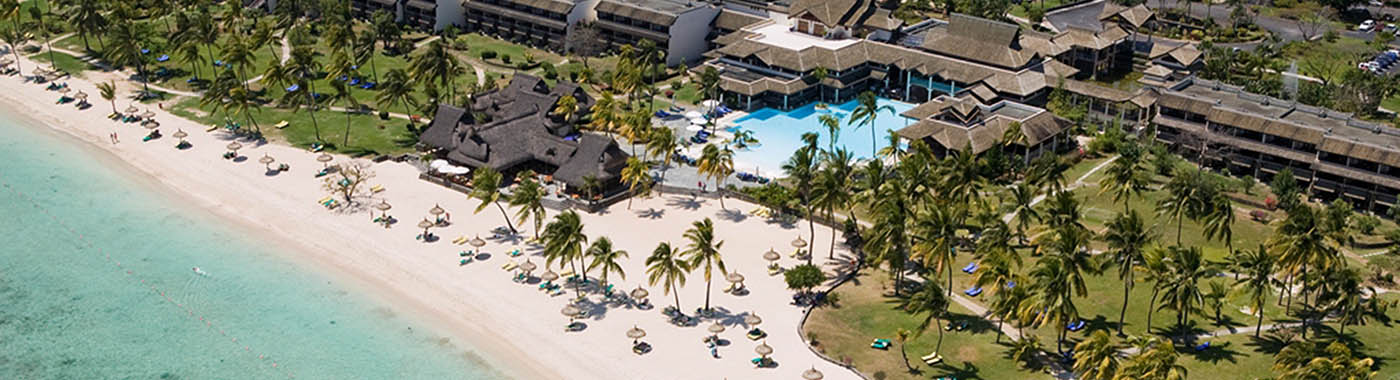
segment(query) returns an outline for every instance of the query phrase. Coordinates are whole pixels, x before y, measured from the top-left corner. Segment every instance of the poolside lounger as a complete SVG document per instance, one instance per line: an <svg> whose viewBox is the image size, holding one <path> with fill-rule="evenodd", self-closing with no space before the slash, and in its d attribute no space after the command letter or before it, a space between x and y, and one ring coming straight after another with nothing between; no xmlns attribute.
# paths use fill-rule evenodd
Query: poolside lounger
<svg viewBox="0 0 1400 380"><path fill-rule="evenodd" d="M1208 341L1194 347L1195 352L1196 351L1203 351L1210 348L1210 342Z"/></svg>
<svg viewBox="0 0 1400 380"><path fill-rule="evenodd" d="M277 129L283 129L289 126L290 124L287 120L283 120L274 125Z"/></svg>
<svg viewBox="0 0 1400 380"><path fill-rule="evenodd" d="M975 288L970 288L964 291L965 294L972 297L975 297L979 295L983 292L983 289L979 287L973 287Z"/></svg>
<svg viewBox="0 0 1400 380"><path fill-rule="evenodd" d="M562 278L569 278L574 276L575 274L574 270L570 269L563 272L559 273L559 277Z"/></svg>
<svg viewBox="0 0 1400 380"><path fill-rule="evenodd" d="M453 244L460 245L469 239L464 235L463 235L451 241Z"/></svg>
<svg viewBox="0 0 1400 380"><path fill-rule="evenodd" d="M963 272L970 274L974 273L979 267L977 263L976 262L972 262L962 269Z"/></svg>
<svg viewBox="0 0 1400 380"><path fill-rule="evenodd" d="M1077 331L1081 330L1086 327L1086 322L1080 320L1078 321L1069 323L1066 327L1068 330L1077 332Z"/></svg>

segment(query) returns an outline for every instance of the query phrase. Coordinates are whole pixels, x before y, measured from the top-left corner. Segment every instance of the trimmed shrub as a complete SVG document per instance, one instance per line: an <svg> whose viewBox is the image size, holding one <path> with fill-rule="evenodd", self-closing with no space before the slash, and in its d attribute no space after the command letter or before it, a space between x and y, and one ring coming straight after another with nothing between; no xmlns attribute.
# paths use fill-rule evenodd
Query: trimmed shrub
<svg viewBox="0 0 1400 380"><path fill-rule="evenodd" d="M480 52L480 57L485 60L494 59L497 55L496 51L491 50L484 50Z"/></svg>

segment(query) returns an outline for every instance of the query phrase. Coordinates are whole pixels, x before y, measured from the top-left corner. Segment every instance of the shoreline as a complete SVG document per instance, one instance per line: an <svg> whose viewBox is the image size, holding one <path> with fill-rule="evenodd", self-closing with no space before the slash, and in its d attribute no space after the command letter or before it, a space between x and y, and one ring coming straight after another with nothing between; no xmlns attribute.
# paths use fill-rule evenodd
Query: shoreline
<svg viewBox="0 0 1400 380"><path fill-rule="evenodd" d="M611 280L624 289L647 288L657 309L642 309L599 301L596 293L583 303L590 307L586 331L565 333L560 309L572 296L550 297L532 286L513 283L509 272L499 269L508 261L544 263L537 247L493 236L482 252L496 254L479 262L459 267L456 252L470 247L449 244L455 236L490 236L490 230L505 223L495 210L471 214L479 202L447 188L418 180L418 170L407 164L388 162L371 165L377 176L368 183L382 185L388 190L356 202L358 206L330 211L314 202L326 194L312 174L320 164L312 153L287 145L246 143L239 153L249 159L237 163L217 158L231 138L224 131L204 132L206 127L153 108L166 138L141 143L145 128L106 119L111 106L99 98L87 111L51 103L59 94L17 77L0 77L0 102L22 120L38 122L34 127L85 143L120 162L130 176L248 231L252 240L272 247L280 257L315 269L407 319L392 322L432 326L429 331L466 346L452 346L470 363L479 361L496 372L517 378L567 378L574 379L659 378L694 379L773 377L796 378L807 368L818 368L830 379L858 378L854 373L811 354L796 329L805 309L793 305L781 276L768 276L760 252L773 248L785 254L780 264L792 267L789 242L797 235L814 242L827 272L837 272L850 253L838 246L838 259L828 262L822 254L832 232L818 228L814 237L804 227L751 217L744 212L757 206L731 199L724 210L713 200L695 200L676 194L637 200L630 211L624 201L596 214L582 214L590 238L607 236L632 255L622 263L627 277L614 273ZM730 342L715 359L700 342L706 328L671 326L658 309L671 305L673 296L647 284L644 261L660 239L684 250L683 231L700 218L715 218L716 235L729 242L723 250L730 269L744 273L749 294L724 294L724 276L715 279L713 298ZM760 314L778 368L756 369L748 361L759 341L744 338L746 313ZM434 230L444 240L427 244L413 239L416 223L436 204L459 215L451 226ZM699 307L707 285L698 270L679 289L683 310ZM368 204L389 201L400 223L391 229L372 224ZM69 87L96 95L95 82L121 78L119 73L85 72L86 78L67 77ZM643 327L656 350L646 355L635 355L623 333L630 327ZM284 173L266 173L256 159L267 153L293 169ZM176 150L172 135L177 128L188 132L192 149ZM121 109L135 84L118 80ZM517 247L528 254L513 260L503 253ZM118 132L122 142L111 145L104 134ZM521 227L520 241L533 235L529 225ZM32 61L23 59L26 68L36 67Z"/></svg>
<svg viewBox="0 0 1400 380"><path fill-rule="evenodd" d="M202 214L195 217L232 222L227 225L246 234L244 238L259 245L270 253L302 269L308 269L348 291L353 291L370 303L384 306L394 311L401 324L422 326L435 335L447 335L453 356L458 356L481 369L516 379L545 378L563 378L541 364L527 365L492 359L498 357L525 357L522 352L507 345L490 344L496 341L490 332L445 328L454 318L442 315L431 307L400 291L378 276L331 259L334 249L305 241L299 241L219 205L217 200L199 195L173 181L177 179L136 166L110 145L105 145L93 134L54 116L42 121L45 110L15 98L11 92L0 92L0 113L5 113L25 128L63 140L63 144L72 144L92 154L112 159L101 164L104 168L119 171L118 175L158 194L189 201L183 208ZM16 86L35 87L46 93L51 93L32 83L5 82L4 78L19 79L15 77L0 77L0 87L12 88ZM97 112L101 105L93 102L93 107L81 112ZM81 78L68 77L67 82L85 81ZM465 342L469 345L463 348L457 341ZM162 119L179 118L172 114Z"/></svg>

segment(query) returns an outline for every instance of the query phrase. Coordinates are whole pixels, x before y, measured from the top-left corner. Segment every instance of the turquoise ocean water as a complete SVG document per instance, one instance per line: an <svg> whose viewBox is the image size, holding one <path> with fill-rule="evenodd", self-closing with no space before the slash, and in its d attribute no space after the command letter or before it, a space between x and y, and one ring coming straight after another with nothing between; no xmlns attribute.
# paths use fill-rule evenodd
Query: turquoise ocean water
<svg viewBox="0 0 1400 380"><path fill-rule="evenodd" d="M0 379L500 379L457 341L452 344L403 315L399 315L333 279L330 273L309 270L256 243L240 229L225 227L217 217L182 203L154 185L130 178L132 172L111 162L112 158L72 140L0 115L0 206ZM210 275L203 277L192 270L196 265Z"/></svg>

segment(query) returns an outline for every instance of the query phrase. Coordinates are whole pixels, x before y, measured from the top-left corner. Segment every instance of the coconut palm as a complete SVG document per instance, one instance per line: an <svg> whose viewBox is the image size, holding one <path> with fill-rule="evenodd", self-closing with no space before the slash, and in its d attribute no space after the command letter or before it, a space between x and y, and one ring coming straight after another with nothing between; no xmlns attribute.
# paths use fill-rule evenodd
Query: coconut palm
<svg viewBox="0 0 1400 380"><path fill-rule="evenodd" d="M1175 246L1168 248L1169 255L1167 263L1171 273L1162 287L1159 309L1171 309L1177 311L1177 325L1182 327L1186 324L1188 315L1192 314L1198 310L1204 300L1204 293L1199 283L1200 279L1209 277L1215 272L1214 268L1205 261L1199 247L1192 247L1186 248Z"/></svg>
<svg viewBox="0 0 1400 380"><path fill-rule="evenodd" d="M54 52L51 45L51 40L54 34L53 31L48 28L46 23L47 13L51 10L51 6L44 10L41 10L39 4L45 4L37 2L35 6L27 8L30 18L34 20L36 25L32 28L38 36L44 38L44 43L52 69L57 70L56 64L57 62L54 58Z"/></svg>
<svg viewBox="0 0 1400 380"><path fill-rule="evenodd" d="M1246 272L1245 277L1235 280L1235 287L1244 291L1248 298L1251 311L1257 314L1257 319L1255 337L1259 337L1264 317L1263 309L1267 303L1267 299L1279 282L1272 277L1276 270L1276 262L1274 256L1269 253L1262 243L1256 250L1243 252L1239 255L1240 261L1240 269Z"/></svg>
<svg viewBox="0 0 1400 380"><path fill-rule="evenodd" d="M590 119L589 127L596 131L600 131L606 133L610 137L622 118L618 103L616 99L610 91L604 91L594 104L589 110L591 114Z"/></svg>
<svg viewBox="0 0 1400 380"><path fill-rule="evenodd" d="M1329 244L1327 233L1322 226L1321 215L1310 207L1296 207L1289 211L1287 216L1278 227L1268 241L1269 248L1277 255L1279 265L1300 279L1307 279L1309 270L1323 270L1334 266L1341 262L1341 257L1336 248ZM1291 307L1291 295L1288 301Z"/></svg>
<svg viewBox="0 0 1400 380"><path fill-rule="evenodd" d="M480 201L474 212L478 214L487 207L492 204L496 205L499 210L506 221L508 227L512 234L517 233L504 207L500 205L499 201L501 197L499 189L501 185L502 177L500 173L489 167L483 167L476 169L472 179L472 191L470 196Z"/></svg>
<svg viewBox="0 0 1400 380"><path fill-rule="evenodd" d="M845 206L849 211L852 196L850 178L854 169L851 164L854 159L848 150L841 148L823 155L822 166L813 185L813 203L826 211L827 220L831 221L832 237L828 258L834 260L834 250L837 234L834 212L836 208Z"/></svg>
<svg viewBox="0 0 1400 380"><path fill-rule="evenodd" d="M841 129L840 116L829 114L821 114L818 119L821 125L825 128L828 133L829 142L828 147L828 151L835 151L835 146L838 140Z"/></svg>
<svg viewBox="0 0 1400 380"><path fill-rule="evenodd" d="M14 62L16 69L22 71L22 65L19 52L21 46L27 43L33 37L29 32L19 28L5 28L0 30L0 38L3 38L9 46L10 51L14 57Z"/></svg>
<svg viewBox="0 0 1400 380"><path fill-rule="evenodd" d="M282 63L278 58L272 57L262 75L261 83L268 88L280 88L296 82L298 78L291 65Z"/></svg>
<svg viewBox="0 0 1400 380"><path fill-rule="evenodd" d="M1070 163L1056 155L1043 155L1032 162L1027 180L1039 187L1045 190L1046 194L1054 194L1064 191L1066 182L1065 173L1071 166Z"/></svg>
<svg viewBox="0 0 1400 380"><path fill-rule="evenodd" d="M710 293L713 275L716 268L722 274L728 274L720 252L724 242L715 238L714 233L714 224L708 217L700 221L693 222L691 228L685 231L684 236L689 242L685 252L688 268L703 269L703 276L706 282L706 297L704 310L710 310Z"/></svg>
<svg viewBox="0 0 1400 380"><path fill-rule="evenodd" d="M717 181L716 191L722 191L724 181L734 172L733 151L727 147L720 148L712 144L708 145L703 148L701 157L697 165L699 173L712 181ZM721 208L725 209L723 193L721 192L719 197Z"/></svg>
<svg viewBox="0 0 1400 380"><path fill-rule="evenodd" d="M1341 268L1328 271L1317 300L1330 300L1320 306L1331 315L1335 316L1339 326L1338 331L1338 336L1346 336L1345 329L1348 325L1364 325L1371 319L1379 317L1383 321L1388 323L1389 319L1386 315L1389 303L1380 299L1376 288L1367 284L1360 271L1354 268Z"/></svg>
<svg viewBox="0 0 1400 380"><path fill-rule="evenodd" d="M1365 379L1374 378L1376 373L1373 369L1376 365L1374 358L1357 357L1344 342L1332 342L1324 348L1318 342L1302 341L1293 343L1283 348L1275 357L1274 370L1280 373L1279 380L1325 379Z"/></svg>
<svg viewBox="0 0 1400 380"><path fill-rule="evenodd" d="M1024 368L1042 351L1042 348L1038 336L1034 335L1023 335L1021 339L1011 342L1007 355L1012 361L1017 362L1019 367Z"/></svg>
<svg viewBox="0 0 1400 380"><path fill-rule="evenodd" d="M1034 202L1036 195L1035 189L1025 181L1009 186L1010 199L1007 204L1010 206L1010 212L1016 222L1016 234L1020 242L1024 245L1027 241L1026 228L1041 220L1040 213L1038 209L1034 207Z"/></svg>
<svg viewBox="0 0 1400 380"><path fill-rule="evenodd" d="M959 217L955 215L961 211L952 210L950 206L933 203L928 203L914 211L911 229L916 239L913 245L912 256L917 259L921 257L923 266L930 269L934 273L947 273L946 291L951 298L953 269L957 246L960 238L957 233L960 226L956 221Z"/></svg>
<svg viewBox="0 0 1400 380"><path fill-rule="evenodd" d="M357 113L361 103L353 95L349 86L341 81L333 80L329 82L333 91L328 97L327 101L332 104L340 101L344 106L344 112L346 116L346 124L345 133L343 137L343 146L349 147L349 139L352 122L352 114Z"/></svg>
<svg viewBox="0 0 1400 380"><path fill-rule="evenodd" d="M205 65L208 61L200 53L199 48L200 44L195 38L185 38L180 40L175 48L175 52L182 63L189 65L195 81L199 81L200 72L199 68Z"/></svg>
<svg viewBox="0 0 1400 380"><path fill-rule="evenodd" d="M915 329L917 335L921 335L928 328L931 323L936 325L939 335L934 352L938 353L941 349L941 344L943 340L943 330L939 316L945 313L950 303L944 290L938 285L937 281L925 278L919 290L905 298L899 300L899 308L908 313L916 315L923 314L924 318Z"/></svg>
<svg viewBox="0 0 1400 380"><path fill-rule="evenodd" d="M661 242L653 251L652 255L647 258L645 262L647 266L648 282L650 286L662 285L663 294L672 294L675 298L675 306L677 310L681 310L679 302L679 288L685 284L687 274L692 269L688 261L682 257L679 250L672 248L668 242Z"/></svg>
<svg viewBox="0 0 1400 380"><path fill-rule="evenodd" d="M1119 365L1118 351L1119 347L1104 330L1096 330L1088 338L1080 342L1074 347L1073 362L1073 371L1077 374L1079 379L1090 380L1111 380L1117 372Z"/></svg>
<svg viewBox="0 0 1400 380"><path fill-rule="evenodd" d="M1181 231L1184 220L1194 218L1202 208L1200 193L1203 189L1200 176L1195 171L1181 170L1176 173L1164 188L1168 196L1159 201L1156 208L1159 215L1167 217L1168 221L1176 223L1176 244L1181 245Z"/></svg>
<svg viewBox="0 0 1400 380"><path fill-rule="evenodd" d="M798 194L801 205L806 212L806 218L809 222L809 237L808 241L815 242L814 223L812 218L813 210L812 194L813 182L816 178L819 163L817 157L817 134L808 132L802 134L803 146L796 150L793 154L781 167L793 185ZM808 255L808 264L811 264L812 256Z"/></svg>
<svg viewBox="0 0 1400 380"><path fill-rule="evenodd" d="M812 70L811 75L812 79L819 91L819 97L820 101L824 101L824 86L822 83L829 75L829 70L824 67L819 66Z"/></svg>
<svg viewBox="0 0 1400 380"><path fill-rule="evenodd" d="M233 65L234 69L238 74L239 79L244 82L245 88L247 79L246 72L247 68L252 66L255 56L251 45L247 39L238 33L233 33L228 35L223 45L221 46L223 50L222 59L225 63Z"/></svg>
<svg viewBox="0 0 1400 380"><path fill-rule="evenodd" d="M275 25L268 22L259 22L249 36L251 46L263 47L267 47L271 57L276 57L280 56L275 48L281 47L281 39L277 35Z"/></svg>
<svg viewBox="0 0 1400 380"><path fill-rule="evenodd" d="M1227 251L1233 251L1233 232L1232 228L1235 218L1235 211L1231 199L1222 191L1216 189L1210 191L1208 198L1203 201L1203 211L1201 216L1204 235L1209 239L1222 241L1226 247Z"/></svg>
<svg viewBox="0 0 1400 380"><path fill-rule="evenodd" d="M98 0L73 0L64 12L67 24L73 26L83 42L84 50L93 51L89 44L89 35L97 36L102 34L109 23L104 14L102 2Z"/></svg>
<svg viewBox="0 0 1400 380"><path fill-rule="evenodd" d="M142 23L117 23L108 29L109 37L113 40L113 44L107 46L102 57L107 61L120 66L136 66L143 88L143 98L150 93L147 77L145 71L145 65L144 56L141 52L142 46L149 40L149 29Z"/></svg>
<svg viewBox="0 0 1400 380"><path fill-rule="evenodd" d="M1024 325L1019 317L1020 307L1029 297L1026 286L1012 286L1013 281L1016 284L1027 284L1025 277L1018 274L1011 276L1012 280L1008 280L1005 286L1000 287L993 295L992 302L988 305L990 316L997 318L997 335L996 342L1000 343L1004 321L1013 320L1018 330L1018 334L1024 339L1028 337L1022 330Z"/></svg>
<svg viewBox="0 0 1400 380"><path fill-rule="evenodd" d="M315 58L315 51L307 46L294 46L291 50L290 68L298 79L296 83L298 90L287 92L284 96L283 102L287 104L305 104L310 115L317 140L324 141L319 133L319 126L315 114L318 100L314 85L314 78L320 70L320 64ZM297 111L301 107L294 107L293 112Z"/></svg>
<svg viewBox="0 0 1400 380"><path fill-rule="evenodd" d="M464 71L457 59L448 50L447 43L441 38L430 43L417 55L412 57L409 62L410 72L414 80L426 82L431 81L435 82L439 88L447 88L449 94L448 99L455 98L454 85L454 79Z"/></svg>
<svg viewBox="0 0 1400 380"><path fill-rule="evenodd" d="M230 111L243 114L248 122L253 125L257 134L261 135L260 127L255 118L252 117L252 113L261 110L260 105L255 95L246 89L238 86L234 86L229 89L227 99L226 107Z"/></svg>
<svg viewBox="0 0 1400 380"><path fill-rule="evenodd" d="M1105 176L1099 194L1111 193L1115 202L1121 202L1126 213L1132 198L1141 196L1142 191L1147 189L1151 179L1143 164L1143 160L1141 150L1137 148L1130 148L1126 149L1120 148L1120 154L1105 171Z"/></svg>
<svg viewBox="0 0 1400 380"><path fill-rule="evenodd" d="M1171 268L1169 264L1170 251L1166 248L1156 247L1156 248L1145 251L1141 265L1141 269L1144 273L1143 281L1148 281L1153 283L1152 292L1150 296L1148 305L1145 332L1151 333L1152 320L1156 310L1157 301L1160 292L1171 279Z"/></svg>
<svg viewBox="0 0 1400 380"><path fill-rule="evenodd" d="M602 276L599 285L602 289L607 289L609 274L614 272L625 281L626 275L619 261L628 257L628 253L624 250L615 250L610 239L606 237L600 237L591 244L586 253L592 260L588 266L589 270L600 268L602 269Z"/></svg>
<svg viewBox="0 0 1400 380"><path fill-rule="evenodd" d="M105 100L108 100L111 104L114 114L118 113L115 103L117 89L114 81L108 80L110 81L98 83L96 86L99 91L100 96Z"/></svg>
<svg viewBox="0 0 1400 380"><path fill-rule="evenodd" d="M628 186L629 191L632 195L628 200L628 204L627 209L631 210L632 198L640 196L648 196L652 188L653 180L649 171L651 167L636 156L630 156L627 160L626 164L621 173L621 181Z"/></svg>
<svg viewBox="0 0 1400 380"><path fill-rule="evenodd" d="M1154 234L1148 230L1139 214L1134 210L1130 210L1125 214L1120 214L1110 221L1102 238L1108 245L1110 252L1111 262L1118 267L1118 276L1124 285L1123 301L1120 312L1120 319L1117 329L1118 336L1124 336L1123 331L1125 316L1130 293L1134 285L1134 276L1138 263L1142 262L1147 247L1155 238Z"/></svg>
<svg viewBox="0 0 1400 380"><path fill-rule="evenodd" d="M541 227L546 216L546 211L541 201L548 195L544 187L530 175L517 175L524 178L509 196L508 204L516 208L517 222L523 225L530 219L534 219L534 239L539 241Z"/></svg>
<svg viewBox="0 0 1400 380"><path fill-rule="evenodd" d="M1143 350L1123 361L1114 379L1121 380L1151 379L1158 380L1183 380L1187 378L1187 371L1185 367L1177 363L1178 355L1171 341L1162 341L1155 338L1150 338L1147 349Z"/></svg>
<svg viewBox="0 0 1400 380"><path fill-rule="evenodd" d="M546 265L551 266L556 262L563 263L567 262L572 269L579 272L585 281L587 280L587 267L575 267L576 260L584 260L584 246L588 241L588 237L583 232L583 226L578 214L572 210L565 210L555 216L554 220L546 225L543 237L544 243L543 255L546 259Z"/></svg>
<svg viewBox="0 0 1400 380"><path fill-rule="evenodd" d="M579 104L576 98L571 95L564 95L558 99L552 112L557 115L563 118L566 123L571 122L579 110Z"/></svg>
<svg viewBox="0 0 1400 380"><path fill-rule="evenodd" d="M665 182L665 176L674 158L674 153L679 145L672 129L663 127L663 128L653 128L647 138L646 153L650 156L655 157L661 161L661 175L660 182Z"/></svg>
<svg viewBox="0 0 1400 380"><path fill-rule="evenodd" d="M1023 302L1021 314L1030 316L1031 323L1035 326L1055 325L1059 332L1057 339L1057 352L1063 352L1062 345L1065 339L1068 324L1078 319L1078 311L1074 301L1074 288L1070 266L1061 255L1051 255L1038 261L1036 266L1030 272L1029 297Z"/></svg>
<svg viewBox="0 0 1400 380"><path fill-rule="evenodd" d="M407 72L400 68L394 68L387 72L382 82L376 95L376 101L382 108L387 109L395 103L402 104L405 115L413 115L412 108L417 106L417 103L413 96L414 90L409 78Z"/></svg>
<svg viewBox="0 0 1400 380"><path fill-rule="evenodd" d="M872 138L872 156L878 153L875 143L877 140L876 122L878 114L882 111L888 111L891 115L895 114L894 109L888 105L879 105L875 94L869 90L860 94L857 99L858 105L852 113L847 125L856 125L857 130L862 127L866 127L870 130Z"/></svg>

